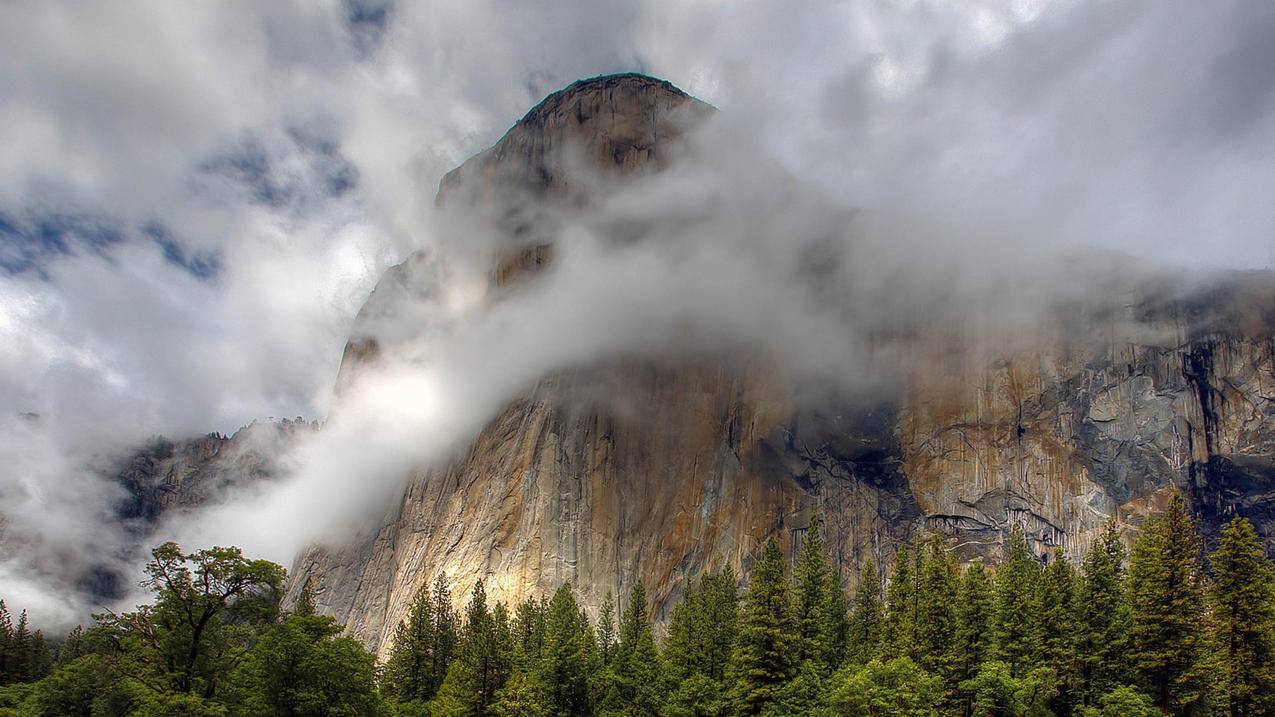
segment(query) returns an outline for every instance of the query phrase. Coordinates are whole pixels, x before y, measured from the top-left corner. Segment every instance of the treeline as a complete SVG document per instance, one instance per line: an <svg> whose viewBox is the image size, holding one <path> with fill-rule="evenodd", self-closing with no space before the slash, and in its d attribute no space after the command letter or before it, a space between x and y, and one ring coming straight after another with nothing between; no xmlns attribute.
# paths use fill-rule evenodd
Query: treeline
<svg viewBox="0 0 1275 717"><path fill-rule="evenodd" d="M1163 715L1275 716L1275 572L1251 523L1240 517L1229 522L1207 563L1184 500L1176 496L1164 513L1147 520L1128 556L1115 523L1109 524L1077 567L1060 556L1039 560L1018 528L1011 530L1000 566L960 568L941 536L927 536L898 551L887 571L865 564L849 597L828 558L817 518L790 564L771 540L754 562L744 591L731 571L701 576L690 583L657 642L644 587L638 583L620 613L609 596L592 621L566 585L548 599L529 600L513 608L489 601L479 581L461 612L455 611L449 585L441 577L418 593L381 665L330 618L316 615L308 590L292 614L279 611L283 568L221 548L185 555L171 544L159 547L147 569L156 602L124 615L106 614L59 646L51 675L0 690L0 715L359 715L536 717L797 715L887 717L1147 717Z"/></svg>

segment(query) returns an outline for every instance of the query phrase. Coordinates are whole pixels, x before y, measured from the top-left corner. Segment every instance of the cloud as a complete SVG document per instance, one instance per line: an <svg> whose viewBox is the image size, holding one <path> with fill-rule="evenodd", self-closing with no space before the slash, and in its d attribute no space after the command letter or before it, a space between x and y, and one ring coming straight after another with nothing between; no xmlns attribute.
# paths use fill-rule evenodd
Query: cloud
<svg viewBox="0 0 1275 717"><path fill-rule="evenodd" d="M1095 246L1189 267L1261 267L1272 262L1275 120L1269 59L1275 16L1261 0L1200 4L1009 1L810 2L798 14L782 4L658 0L526 6L493 1L360 2L276 2L234 8L138 1L126 7L31 1L8 8L0 37L0 124L7 129L0 176L0 405L41 417L0 422L0 492L6 499L8 541L20 534L28 551L2 568L34 587L57 588L62 553L114 535L102 515L112 490L84 466L152 436L225 431L267 415L327 416L341 349L359 307L381 273L415 250L425 250L422 295L407 295L391 331L400 351L321 432L284 458L297 478L238 512L225 510L191 532L243 544L283 561L315 524L357 522L419 462L455 451L507 400L550 371L673 342L758 347L815 376L867 358L866 336L923 312L940 322L975 304L995 319L1028 326L1050 303L1085 292L1093 281L1051 258ZM577 78L623 69L662 76L723 110L699 152L710 159L607 198L565 224L560 263L518 299L488 305L478 267L431 201L441 174L490 143L539 98ZM646 243L618 248L607 238L616 223L654 216ZM1009 285L1027 298L1012 305L987 298Z"/></svg>

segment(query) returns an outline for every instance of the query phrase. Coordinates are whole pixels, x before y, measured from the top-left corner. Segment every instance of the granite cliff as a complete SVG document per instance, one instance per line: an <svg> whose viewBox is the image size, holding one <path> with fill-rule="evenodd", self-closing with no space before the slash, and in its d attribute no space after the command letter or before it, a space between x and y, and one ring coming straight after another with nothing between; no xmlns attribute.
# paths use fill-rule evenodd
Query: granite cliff
<svg viewBox="0 0 1275 717"><path fill-rule="evenodd" d="M765 356L687 354L656 359L620 357L550 374L507 406L449 465L419 467L408 476L402 496L364 536L346 543L313 546L296 558L292 590L316 586L318 605L371 647L383 649L418 588L443 571L462 594L483 577L490 597L515 601L571 581L587 605L597 605L608 591L622 596L641 577L662 616L692 574L729 565L745 573L759 544L771 535L793 550L815 510L824 515L835 560L847 575L869 555L883 564L899 543L922 529L942 531L969 562L995 556L1009 524L1022 523L1041 556L1056 549L1078 556L1097 527L1113 514L1131 531L1176 489L1189 494L1207 532L1234 511L1251 516L1270 546L1275 541L1275 281L1255 272L1178 284L1172 278L1128 288L1120 303L1059 312L1059 329L1009 350L953 327L884 337L904 359L899 381L867 393L828 391L816 401L805 400ZM626 178L663 169L683 151L683 137L714 110L665 83L635 74L583 80L547 97L494 145L443 178L436 202L468 211L495 240L489 266L492 301L517 301L516 287L554 263L554 212L587 205L597 185L622 186ZM380 359L398 297L429 295L413 266L428 260L416 255L386 274L358 318L337 381L342 391Z"/></svg>

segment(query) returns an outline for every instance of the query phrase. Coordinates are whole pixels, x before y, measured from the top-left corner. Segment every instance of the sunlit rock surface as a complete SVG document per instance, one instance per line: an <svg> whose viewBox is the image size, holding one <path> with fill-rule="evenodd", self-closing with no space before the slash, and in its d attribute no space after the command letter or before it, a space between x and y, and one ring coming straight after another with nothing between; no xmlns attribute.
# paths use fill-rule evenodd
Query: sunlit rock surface
<svg viewBox="0 0 1275 717"><path fill-rule="evenodd" d="M693 574L730 565L744 573L761 542L774 535L793 551L815 510L824 515L835 560L847 576L869 555L883 565L899 543L921 529L942 531L967 561L996 557L1008 525L1022 522L1042 556L1057 548L1078 556L1107 517L1115 514L1131 531L1175 489L1189 493L1208 532L1235 511L1251 516L1269 543L1275 532L1275 372L1272 335L1275 296L1269 276L1253 273L1183 293L1171 285L1147 288L1113 313L1084 315L1081 329L1043 333L1038 345L1009 349L954 332L894 339L909 369L897 387L867 395L826 396L815 405L796 401L794 388L761 356L617 361L549 376L506 408L451 466L415 470L400 501L367 534L346 544L311 547L293 565L293 593L308 583L316 587L318 605L370 646L384 649L416 591L440 572L448 575L460 600L479 577L493 599L516 601L571 581L586 605L597 606L607 591L623 596L640 577L663 617ZM444 178L437 201L471 207L485 227L507 239L490 263L491 287L513 286L553 260L551 220L536 214L536 206L581 204L592 182L658 170L677 154L679 137L712 111L665 82L628 74L583 81L550 96L490 148ZM413 279L429 261L418 255L387 273L361 315L344 357L338 386L348 386L362 367L378 361L377 324L392 325L397 297L428 298L432 288Z"/></svg>

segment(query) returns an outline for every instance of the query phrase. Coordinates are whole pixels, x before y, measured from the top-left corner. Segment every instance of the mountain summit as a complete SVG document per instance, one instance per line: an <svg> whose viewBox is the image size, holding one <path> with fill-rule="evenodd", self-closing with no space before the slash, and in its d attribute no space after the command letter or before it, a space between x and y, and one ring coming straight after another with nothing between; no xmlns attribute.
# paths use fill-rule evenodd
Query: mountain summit
<svg viewBox="0 0 1275 717"><path fill-rule="evenodd" d="M1238 505L1270 540L1275 531L1275 344L1271 339L1275 300L1268 277L1258 277L1241 286L1166 300L1138 296L1127 309L1158 331L1128 334L1123 313L1097 314L1081 334L1006 351L950 352L951 332L893 337L900 355L938 356L888 390L804 401L763 356L695 354L612 358L597 365L554 372L508 405L452 464L414 469L398 502L361 538L339 546L313 546L297 558L291 586L316 586L318 604L368 645L382 650L420 587L445 572L460 597L481 577L490 597L512 603L571 582L586 605L599 605L605 592L623 596L640 577L661 615L700 571L730 566L746 574L758 547L771 535L795 550L815 511L821 512L834 561L847 577L869 557L884 566L897 546L922 530L944 533L965 561L998 555L1008 526L1021 523L1041 558L1057 549L1078 556L1110 515L1132 528L1179 490L1190 496L1207 529ZM493 292L515 283L553 262L557 213L585 206L599 186L623 188L632 178L662 171L687 151L685 139L713 110L664 81L629 73L582 80L546 97L492 146L444 177L436 202L467 217L467 236L442 239L481 243ZM349 386L385 349L378 321L395 311L396 296L429 294L415 277L416 256L387 273L360 314L343 360L339 385Z"/></svg>

